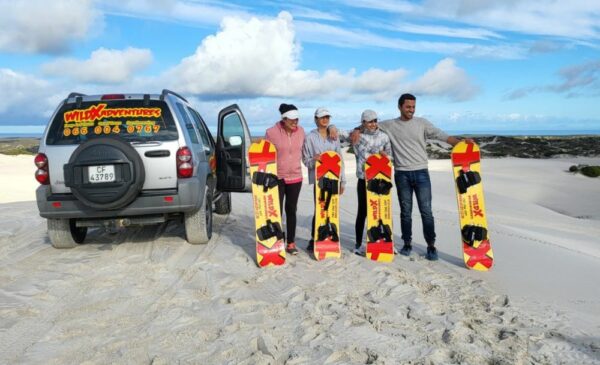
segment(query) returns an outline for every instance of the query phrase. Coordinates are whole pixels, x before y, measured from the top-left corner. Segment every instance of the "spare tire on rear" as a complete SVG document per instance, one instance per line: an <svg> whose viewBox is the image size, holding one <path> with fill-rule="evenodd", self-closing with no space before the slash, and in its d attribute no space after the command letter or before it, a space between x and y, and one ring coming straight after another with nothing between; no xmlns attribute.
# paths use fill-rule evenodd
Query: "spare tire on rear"
<svg viewBox="0 0 600 365"><path fill-rule="evenodd" d="M137 197L143 186L145 179L145 171L142 159L134 148L128 143L118 137L108 137L89 140L78 147L71 156L69 163L64 165L65 185L70 188L74 196L88 207L96 209L119 209L129 204ZM92 173L102 170L111 171L100 178Z"/></svg>

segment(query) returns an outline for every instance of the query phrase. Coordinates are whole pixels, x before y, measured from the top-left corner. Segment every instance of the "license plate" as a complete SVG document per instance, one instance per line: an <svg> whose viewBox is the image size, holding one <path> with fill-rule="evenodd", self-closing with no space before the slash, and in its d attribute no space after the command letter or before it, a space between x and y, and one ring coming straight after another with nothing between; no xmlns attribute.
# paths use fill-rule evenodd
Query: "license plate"
<svg viewBox="0 0 600 365"><path fill-rule="evenodd" d="M102 165L98 166L88 166L88 173L89 183L115 182L115 178L114 165Z"/></svg>

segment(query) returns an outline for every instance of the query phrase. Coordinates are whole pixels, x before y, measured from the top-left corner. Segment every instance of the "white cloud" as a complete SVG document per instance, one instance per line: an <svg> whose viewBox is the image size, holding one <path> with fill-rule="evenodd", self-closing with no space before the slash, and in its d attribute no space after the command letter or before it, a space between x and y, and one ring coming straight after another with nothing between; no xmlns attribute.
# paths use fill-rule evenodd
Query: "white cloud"
<svg viewBox="0 0 600 365"><path fill-rule="evenodd" d="M186 58L176 67L167 73L167 77L184 92L195 94L241 96L249 97L258 96L295 96L299 97L320 94L329 94L335 92L341 87L348 87L353 78L350 74L344 75L336 70L327 70L321 74L315 71L298 69L301 47L296 41L291 15L283 11L277 18L264 20L253 18L247 21L239 18L228 17L223 20L220 32L204 39L194 55Z"/></svg>
<svg viewBox="0 0 600 365"><path fill-rule="evenodd" d="M381 28L402 32L417 34L432 35L456 38L462 38L484 40L494 38L503 38L500 34L483 28L460 28L436 25L429 25L406 23L395 23Z"/></svg>
<svg viewBox="0 0 600 365"><path fill-rule="evenodd" d="M515 121L522 120L524 116L519 113L511 113L507 115L506 114L506 119L513 121Z"/></svg>
<svg viewBox="0 0 600 365"><path fill-rule="evenodd" d="M418 9L418 5L413 4L409 1L399 0L401 1L375 0L348 0L343 2L347 5L361 8L365 8L391 12L396 13L411 13Z"/></svg>
<svg viewBox="0 0 600 365"><path fill-rule="evenodd" d="M102 24L102 18L100 13L94 9L90 0L30 0L26 1L0 1L0 23L2 27L0 34L0 50L21 53L47 53L52 54L64 52L68 49L71 42L83 39L89 34L91 30L101 28Z"/></svg>
<svg viewBox="0 0 600 365"><path fill-rule="evenodd" d="M548 131L555 130L559 131L570 130L592 130L597 131L600 121L596 116L589 118L571 115L567 116L554 114L550 112L546 113L537 113L529 111L520 110L518 111L512 110L502 113L487 110L483 111L469 110L460 110L462 111L445 114L442 112L432 115L426 117L432 121L439 127L449 132L471 133L488 132L507 132L514 135L516 131Z"/></svg>
<svg viewBox="0 0 600 365"><path fill-rule="evenodd" d="M530 34L555 36L573 39L600 39L600 25L597 20L600 15L600 3L596 1L580 0L565 1L549 0L530 1L524 0L515 0L495 2L472 0L427 0L419 12L427 15L450 20L459 21L501 31L509 31Z"/></svg>
<svg viewBox="0 0 600 365"><path fill-rule="evenodd" d="M346 0L344 5L403 15L403 17L418 17L428 19L442 19L457 24L465 24L479 26L485 29L491 29L501 32L516 32L524 34L545 35L578 40L596 40L600 38L600 24L598 20L600 13L600 2L596 1L582 0L562 1L558 0L540 0L536 1L522 0L489 1L475 0L426 0L418 4L405 1L395 2L380 0Z"/></svg>
<svg viewBox="0 0 600 365"><path fill-rule="evenodd" d="M510 91L504 98L508 100L514 100L526 97L531 94L544 92L551 93L565 94L568 97L582 96L595 97L600 95L600 60L595 60L580 64L561 68L558 73L563 82L558 83L543 85L524 87Z"/></svg>
<svg viewBox="0 0 600 365"><path fill-rule="evenodd" d="M289 13L283 11L278 17L264 20L253 18L248 21L232 17L225 18L218 33L204 39L194 55L186 58L178 65L163 76L162 82L168 83L185 93L223 98L240 97L294 97L303 98L316 97L340 100L370 97L379 100L395 96L409 85L405 78L407 71L400 68L391 70L371 69L357 75L354 69L344 73L337 70L326 70L322 72L299 69L301 47L295 40L294 24ZM473 96L477 90L468 79L465 71L456 66L453 60L447 59L442 61L411 86L423 95L447 96L454 100L465 100Z"/></svg>
<svg viewBox="0 0 600 365"><path fill-rule="evenodd" d="M455 60L448 58L442 60L429 70L419 79L410 85L409 89L418 94L447 97L454 101L464 101L473 98L480 89L472 81L464 70L456 66Z"/></svg>
<svg viewBox="0 0 600 365"><path fill-rule="evenodd" d="M226 100L252 106L253 100L262 99L262 109L256 113L261 115L263 110L271 110L275 118L277 106L282 100L295 101L306 109L302 112L309 117L316 106L314 100L329 106L352 104L354 108L368 108L379 102L394 105L398 94L410 90L422 96L444 97L460 101L473 97L477 91L464 70L451 59L442 60L424 75L414 81L408 79L409 72L400 65L387 70L374 68L365 71L328 69L320 71L300 68L302 49L296 38L295 25L289 13L283 12L274 18L253 18L225 17L218 32L205 38L194 53L158 77L143 77L135 74L151 62L152 55L149 50L135 49L114 50L101 48L91 53L88 59L61 58L46 64L41 68L45 74L56 78L51 83L30 75L20 74L11 70L1 70L0 84L7 85L0 95L0 113L2 122L12 120L15 115L36 115L39 121L42 116L47 117L65 95L74 90L92 94L103 93L107 83L118 83L120 91L159 90L166 87L210 103L214 101L214 110ZM362 110L340 107L336 118L354 122Z"/></svg>
<svg viewBox="0 0 600 365"><path fill-rule="evenodd" d="M34 118L39 121L42 115L48 115L53 111L60 99L60 96L56 97L55 89L47 81L39 79L31 75L16 72L13 70L4 68L0 70L0 86L0 112L3 116L3 120L7 122L14 121L19 122Z"/></svg>
<svg viewBox="0 0 600 365"><path fill-rule="evenodd" d="M294 32L290 14L283 12L275 19L264 21L254 18L247 21L234 17L227 17L223 21L219 32L204 39L193 55L184 59L180 64L167 74L173 78L181 91L196 94L221 94L254 96L262 94L286 94L285 89L297 87L290 78L297 69L300 47L294 40ZM315 73L304 72L307 82Z"/></svg>
<svg viewBox="0 0 600 365"><path fill-rule="evenodd" d="M312 8L302 6L288 5L288 9L290 13L292 13L295 18L301 18L318 20L333 21L341 21L344 19L339 15L335 14L331 12L327 12L316 10Z"/></svg>
<svg viewBox="0 0 600 365"><path fill-rule="evenodd" d="M341 22L345 20L335 13L321 11L301 6L286 5L296 18L313 19L317 21L295 20L295 24L298 39L303 42L355 48L374 47L419 52L430 52L448 55L461 55L467 57L514 59L525 58L526 48L515 45L477 45L472 43L415 41L403 39L399 37L387 37L365 30L369 28L395 30L411 33L437 35L455 38L480 39L501 38L500 34L481 28L456 28L437 26L425 26L413 24L400 25L398 30L396 25L382 25L380 19L368 21L369 17L361 17L360 28L352 28L345 25L335 26L318 22L319 20ZM218 25L225 18L233 17L248 20L254 17L262 21L270 18L254 15L244 7L219 2L204 4L182 0L107 0L97 2L98 7L109 14L151 19L157 21L183 23L187 25L200 27ZM346 5L371 7L390 12L418 13L422 8L407 2L391 2L382 0L355 1Z"/></svg>
<svg viewBox="0 0 600 365"><path fill-rule="evenodd" d="M98 8L109 14L139 18L143 18L166 22L184 23L188 25L204 26L209 25L218 25L223 17L228 16L233 16L249 18L250 14L241 7L223 2L214 4L205 4L193 1L179 0L96 0Z"/></svg>
<svg viewBox="0 0 600 365"><path fill-rule="evenodd" d="M564 44L559 42L541 39L542 40L537 40L532 43L529 50L530 53L537 54L552 53L560 51L566 48Z"/></svg>
<svg viewBox="0 0 600 365"><path fill-rule="evenodd" d="M355 79L352 89L353 92L364 94L376 93L387 90L396 90L400 88L403 80L407 76L407 71L400 69L388 71L377 69L369 69Z"/></svg>
<svg viewBox="0 0 600 365"><path fill-rule="evenodd" d="M600 90L600 60L594 60L583 64L575 65L563 68L559 72L560 76L564 79L562 83L553 87L549 88L558 92L571 92L584 89L590 89L594 91L596 96Z"/></svg>
<svg viewBox="0 0 600 365"><path fill-rule="evenodd" d="M152 54L150 50L133 48L130 47L124 50L116 50L100 48L92 52L90 58L86 60L78 60L70 58L62 58L46 64L42 68L44 73L48 75L59 76L66 76L80 82L99 83L109 84L114 83L122 83L130 80L134 73L143 69L149 65L152 61Z"/></svg>
<svg viewBox="0 0 600 365"><path fill-rule="evenodd" d="M477 45L473 43L417 41L394 37L383 36L372 32L367 29L385 29L411 33L480 40L499 39L503 37L499 34L481 27L458 27L410 24L406 23L386 25L382 23L380 18L360 16L360 22L353 22L351 27L344 23L344 19L335 13L321 11L297 5L285 5L296 18L316 20L314 21L303 20L295 22L298 39L303 42L355 48L374 47L417 52L430 52L448 55L502 59L517 59L524 58L527 52L526 47L510 44ZM205 4L184 0L106 0L97 2L98 8L109 14L150 19L157 21L182 23L189 26L206 27L220 24L222 19L234 17L246 20L253 18L265 20L270 18L253 14L248 8L221 2L214 2ZM405 1L391 3L383 0L350 1L346 5L354 7L365 7L393 13L419 14L419 17L430 18L421 5L415 5ZM335 26L318 21L338 22L341 26Z"/></svg>
<svg viewBox="0 0 600 365"><path fill-rule="evenodd" d="M352 48L368 48L372 47L415 52L424 52L448 55L460 55L466 57L501 59L517 59L524 58L526 51L524 47L512 44L482 45L464 42L440 42L407 40L399 37L386 37L360 29L350 29L314 22L298 21L294 23L298 26L298 36L300 40L306 42Z"/></svg>

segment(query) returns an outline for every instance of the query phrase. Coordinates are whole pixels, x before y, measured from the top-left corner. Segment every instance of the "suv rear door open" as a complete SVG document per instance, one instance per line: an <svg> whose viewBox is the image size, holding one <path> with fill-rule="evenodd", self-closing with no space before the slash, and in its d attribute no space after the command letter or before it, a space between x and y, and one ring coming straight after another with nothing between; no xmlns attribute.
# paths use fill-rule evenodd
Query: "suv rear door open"
<svg viewBox="0 0 600 365"><path fill-rule="evenodd" d="M249 149L251 142L251 136L245 119L237 104L233 104L225 108L219 112L218 121L217 146L217 186L220 191L243 192L251 192L251 183L249 173L249 166L247 158Z"/></svg>

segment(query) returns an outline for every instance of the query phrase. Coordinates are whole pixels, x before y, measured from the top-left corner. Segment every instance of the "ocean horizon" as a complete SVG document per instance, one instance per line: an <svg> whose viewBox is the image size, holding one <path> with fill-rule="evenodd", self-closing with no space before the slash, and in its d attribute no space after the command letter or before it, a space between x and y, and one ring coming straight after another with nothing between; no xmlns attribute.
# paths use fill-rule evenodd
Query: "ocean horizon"
<svg viewBox="0 0 600 365"><path fill-rule="evenodd" d="M586 130L501 130L479 131L450 130L445 130L445 132L451 135L483 135L512 136L558 136L581 135L600 135L600 130L584 129Z"/></svg>
<svg viewBox="0 0 600 365"><path fill-rule="evenodd" d="M588 136L600 135L600 130L584 129L586 130L501 130L479 131L448 130L444 130L449 134L452 135L487 136L576 136L581 135ZM9 133L0 132L0 138L41 138L43 133L44 132L34 133L30 133L8 132ZM251 133L254 137L261 136L261 132L251 131Z"/></svg>

